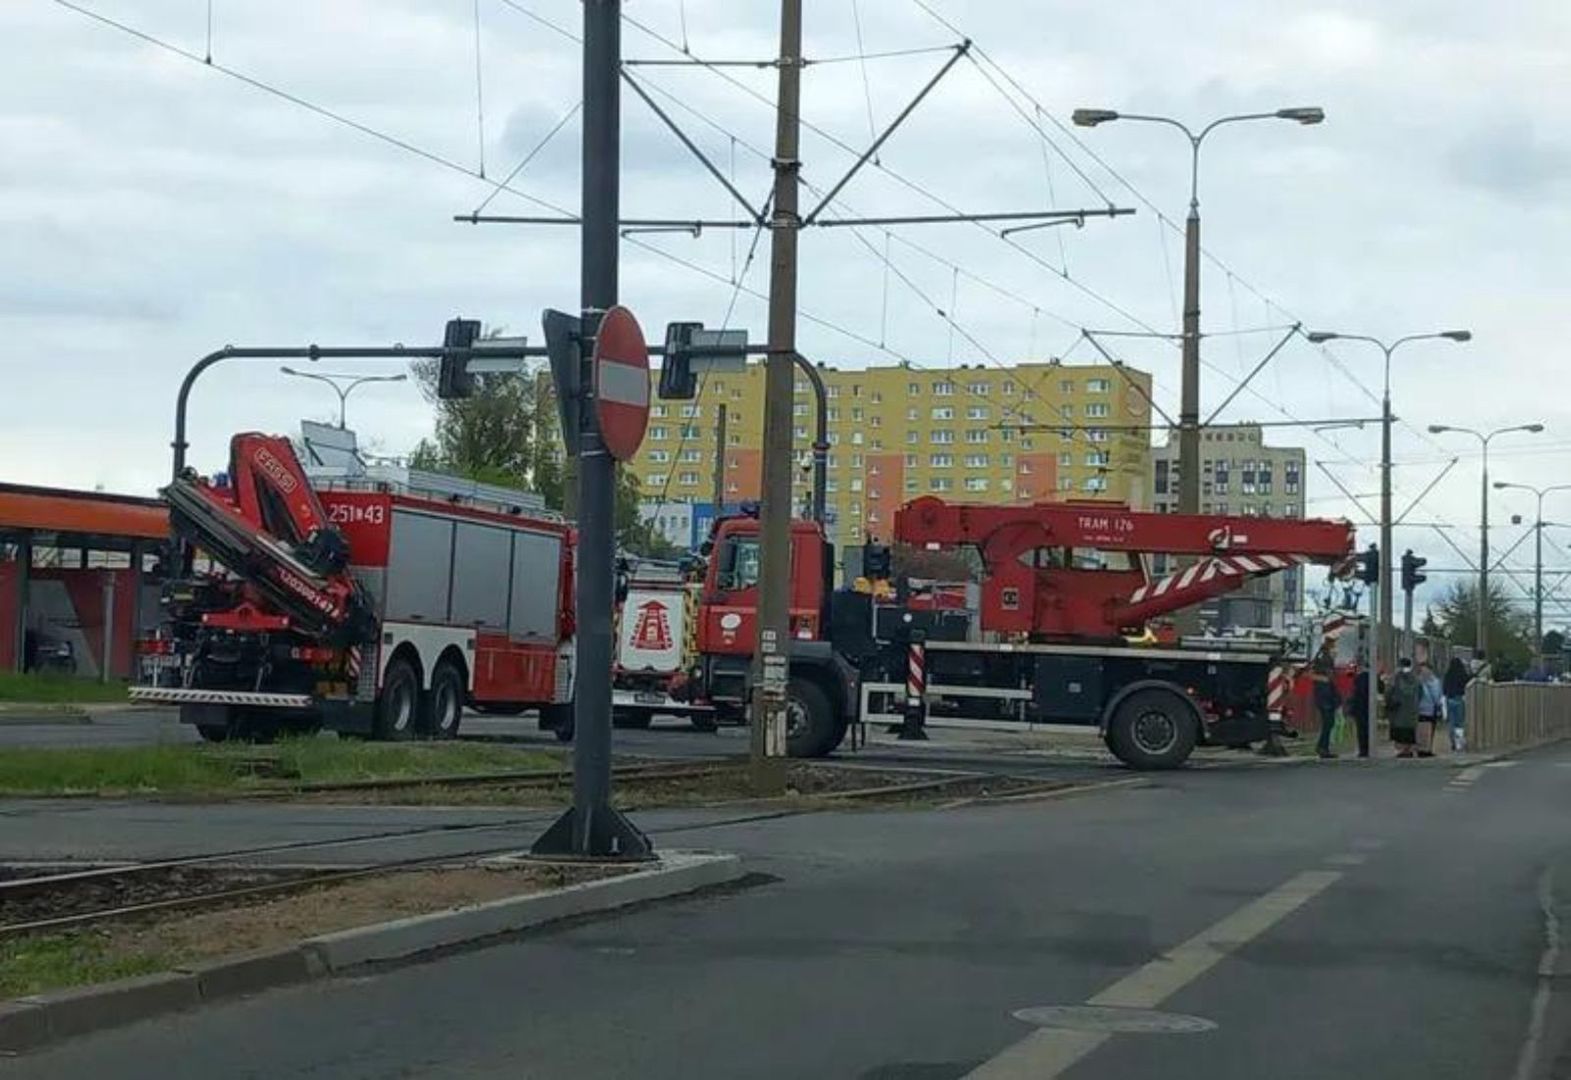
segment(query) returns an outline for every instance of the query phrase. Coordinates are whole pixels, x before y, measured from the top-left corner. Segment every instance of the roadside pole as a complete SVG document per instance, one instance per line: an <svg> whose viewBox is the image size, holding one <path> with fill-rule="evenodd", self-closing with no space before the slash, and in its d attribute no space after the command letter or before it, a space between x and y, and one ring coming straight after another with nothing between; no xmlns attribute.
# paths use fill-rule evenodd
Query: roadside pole
<svg viewBox="0 0 1571 1080"><path fill-rule="evenodd" d="M716 453L713 472L712 501L715 513L718 517L724 504L727 448L728 409L724 402L717 405L716 428Z"/></svg>
<svg viewBox="0 0 1571 1080"><path fill-rule="evenodd" d="M753 688L750 761L754 789L761 794L783 788L789 654L790 528L792 513L792 411L795 359L795 329L799 232L801 225L798 209L802 0L782 0L776 137L772 209L770 302L766 367L758 631Z"/></svg>
<svg viewBox="0 0 1571 1080"><path fill-rule="evenodd" d="M1379 621L1379 597L1380 587L1378 583L1372 583L1369 589L1371 626L1366 638L1367 670L1368 674L1367 707L1368 744L1370 756L1375 756L1375 740L1377 725L1377 705L1379 698L1379 672L1377 666L1380 650L1381 627Z"/></svg>
<svg viewBox="0 0 1571 1080"><path fill-rule="evenodd" d="M596 360L603 344L595 339L614 325L605 314L616 305L618 288L619 116L621 0L584 0L581 268L581 330L579 351L578 466L578 539L576 574L576 661L574 675L573 805L531 847L534 855L636 859L652 857L649 840L610 804L611 770L611 654L614 577L614 492L617 467L598 416Z"/></svg>

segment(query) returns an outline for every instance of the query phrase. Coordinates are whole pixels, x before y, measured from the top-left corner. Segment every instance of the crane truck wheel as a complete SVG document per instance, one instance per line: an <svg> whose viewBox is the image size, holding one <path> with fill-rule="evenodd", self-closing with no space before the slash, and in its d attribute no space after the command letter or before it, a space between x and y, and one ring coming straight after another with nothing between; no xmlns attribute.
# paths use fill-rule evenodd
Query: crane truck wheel
<svg viewBox="0 0 1571 1080"><path fill-rule="evenodd" d="M461 671L455 664L444 661L437 666L433 674L429 697L428 722L423 733L434 739L451 739L456 737L462 717L463 704L466 693L465 680Z"/></svg>
<svg viewBox="0 0 1571 1080"><path fill-rule="evenodd" d="M1161 770L1177 768L1187 760L1198 739L1198 724L1190 704L1176 693L1160 689L1148 689L1134 692L1120 704L1108 724L1105 737L1108 747L1117 758L1132 768L1140 770Z"/></svg>
<svg viewBox="0 0 1571 1080"><path fill-rule="evenodd" d="M793 757L822 757L834 750L844 735L828 697L818 685L806 679L794 678L789 681L786 700L787 723L786 741L788 754Z"/></svg>
<svg viewBox="0 0 1571 1080"><path fill-rule="evenodd" d="M539 711L541 730L552 730L559 742L567 743L573 741L575 730L574 703L565 703L542 706Z"/></svg>
<svg viewBox="0 0 1571 1080"><path fill-rule="evenodd" d="M381 740L394 741L409 740L415 735L421 710L422 694L419 678L412 664L406 658L399 656L390 661L385 672L382 691L377 701L374 723L374 737Z"/></svg>

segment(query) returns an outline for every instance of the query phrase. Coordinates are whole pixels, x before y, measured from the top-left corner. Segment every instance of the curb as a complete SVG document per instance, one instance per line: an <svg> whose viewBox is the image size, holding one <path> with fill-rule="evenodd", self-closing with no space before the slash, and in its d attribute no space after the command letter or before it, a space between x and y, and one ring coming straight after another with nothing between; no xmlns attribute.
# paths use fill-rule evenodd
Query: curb
<svg viewBox="0 0 1571 1080"><path fill-rule="evenodd" d="M47 704L6 703L0 705L0 726L78 725L92 723L91 713L84 707L73 705Z"/></svg>
<svg viewBox="0 0 1571 1080"><path fill-rule="evenodd" d="M735 882L746 876L739 856L728 854L675 851L660 854L656 867L613 878L310 937L291 948L229 956L189 964L172 971L72 988L0 1002L0 1055L32 1050L73 1037L197 1006L344 973L368 964L401 960L575 917L589 916ZM494 862L525 861L524 856L508 856Z"/></svg>

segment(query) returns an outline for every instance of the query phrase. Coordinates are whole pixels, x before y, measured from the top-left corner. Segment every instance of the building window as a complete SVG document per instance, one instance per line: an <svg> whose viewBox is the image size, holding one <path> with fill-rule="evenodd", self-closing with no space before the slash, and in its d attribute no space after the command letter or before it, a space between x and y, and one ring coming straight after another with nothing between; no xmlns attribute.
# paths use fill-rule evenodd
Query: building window
<svg viewBox="0 0 1571 1080"><path fill-rule="evenodd" d="M967 388L969 393L976 396L986 396L989 392L989 385L984 382L971 382Z"/></svg>
<svg viewBox="0 0 1571 1080"><path fill-rule="evenodd" d="M807 404L804 402L794 402L792 412L795 417L804 417L807 413Z"/></svg>
<svg viewBox="0 0 1571 1080"><path fill-rule="evenodd" d="M1084 491L1091 492L1101 492L1107 490L1107 481L1105 476L1096 475L1086 477L1082 486Z"/></svg>
<svg viewBox="0 0 1571 1080"><path fill-rule="evenodd" d="M1015 393L1015 383L1010 380L1005 380L1001 386L1001 393L1005 395L1011 395Z"/></svg>
<svg viewBox="0 0 1571 1080"><path fill-rule="evenodd" d="M697 484L699 480L699 473L691 471L684 471L679 474L678 481L680 485L688 486L692 486Z"/></svg>
<svg viewBox="0 0 1571 1080"><path fill-rule="evenodd" d="M933 394L937 396L952 396L956 385L948 380L940 381L934 383L932 389Z"/></svg>
<svg viewBox="0 0 1571 1080"><path fill-rule="evenodd" d="M839 467L839 460L837 455L831 453L826 456L826 467L829 469L835 469Z"/></svg>
<svg viewBox="0 0 1571 1080"><path fill-rule="evenodd" d="M1021 475L1028 475L1033 472L1031 460L1021 459L1018 470Z"/></svg>
<svg viewBox="0 0 1571 1080"><path fill-rule="evenodd" d="M1075 389L1075 385L1073 381L1068 379L1060 380L1060 392L1066 394L1072 394Z"/></svg>
<svg viewBox="0 0 1571 1080"><path fill-rule="evenodd" d="M944 453L930 454L929 462L929 466L935 468L940 468L951 467L953 464L953 458L951 454Z"/></svg>
<svg viewBox="0 0 1571 1080"><path fill-rule="evenodd" d="M999 465L1007 468L1013 466L1013 455L1008 453L1003 453L999 455Z"/></svg>
<svg viewBox="0 0 1571 1080"><path fill-rule="evenodd" d="M668 474L663 472L646 474L645 479L646 484L652 487L660 487L664 485Z"/></svg>
<svg viewBox="0 0 1571 1080"><path fill-rule="evenodd" d="M851 468L858 469L863 467L864 459L862 453L852 453L850 461Z"/></svg>
<svg viewBox="0 0 1571 1080"><path fill-rule="evenodd" d="M684 449L681 453L679 459L683 463L698 463L701 459L701 451L697 449Z"/></svg>
<svg viewBox="0 0 1571 1080"><path fill-rule="evenodd" d="M1058 407L1058 411L1061 418L1066 419L1073 419L1074 415L1074 406L1071 404L1063 404Z"/></svg>
<svg viewBox="0 0 1571 1080"><path fill-rule="evenodd" d="M1228 503L1224 501L1216 503L1216 513L1220 515L1227 515L1229 512Z"/></svg>
<svg viewBox="0 0 1571 1080"><path fill-rule="evenodd" d="M854 445L863 445L864 439L863 431L857 430L852 432L851 439L851 443Z"/></svg>
<svg viewBox="0 0 1571 1080"><path fill-rule="evenodd" d="M731 390L731 396L733 400L741 400L743 396L742 390L738 389Z"/></svg>
<svg viewBox="0 0 1571 1080"><path fill-rule="evenodd" d="M1073 482L1072 478L1066 477L1060 477L1057 481L1056 487L1058 491L1065 492L1073 490Z"/></svg>
<svg viewBox="0 0 1571 1080"><path fill-rule="evenodd" d="M904 479L903 488L906 493L915 493L918 489L918 484L915 478L908 477Z"/></svg>
<svg viewBox="0 0 1571 1080"><path fill-rule="evenodd" d="M1070 452L1060 452L1057 459L1059 466L1064 467L1072 466L1073 462L1073 454Z"/></svg>
<svg viewBox="0 0 1571 1080"><path fill-rule="evenodd" d="M832 445L838 445L840 440L840 432L830 432L828 436L828 442Z"/></svg>
<svg viewBox="0 0 1571 1080"><path fill-rule="evenodd" d="M874 404L882 403L882 396L881 391L873 390L870 395L870 401Z"/></svg>
<svg viewBox="0 0 1571 1080"><path fill-rule="evenodd" d="M1108 465L1110 461L1110 456L1108 451L1089 451L1085 458L1085 465L1092 467L1104 467Z"/></svg>
<svg viewBox="0 0 1571 1080"><path fill-rule="evenodd" d="M680 438L684 440L695 439L700 436L697 425L685 424L680 426Z"/></svg>
<svg viewBox="0 0 1571 1080"><path fill-rule="evenodd" d="M931 442L935 444L954 444L954 431L947 429L937 429L932 431L931 436Z"/></svg>
<svg viewBox="0 0 1571 1080"><path fill-rule="evenodd" d="M906 420L909 422L914 422L918 420L920 414L918 409L914 407L909 407L906 412Z"/></svg>
<svg viewBox="0 0 1571 1080"><path fill-rule="evenodd" d="M868 424L870 428L881 428L881 416L877 415L874 415L868 419Z"/></svg>
<svg viewBox="0 0 1571 1080"><path fill-rule="evenodd" d="M849 490L854 493L860 493L863 489L863 480L859 477L851 479L849 483Z"/></svg>
<svg viewBox="0 0 1571 1080"><path fill-rule="evenodd" d="M828 422L838 422L840 419L840 411L838 407L829 407L826 411L827 415L826 417Z"/></svg>
<svg viewBox="0 0 1571 1080"><path fill-rule="evenodd" d="M1108 393L1110 390L1110 380L1103 378L1092 378L1087 380L1086 385L1086 391L1089 393Z"/></svg>
<svg viewBox="0 0 1571 1080"><path fill-rule="evenodd" d="M986 468L989 463L987 454L968 454L965 458L965 465L969 468Z"/></svg>
<svg viewBox="0 0 1571 1080"><path fill-rule="evenodd" d="M831 399L840 397L840 387L835 385L830 385L826 387L826 396Z"/></svg>
<svg viewBox="0 0 1571 1080"><path fill-rule="evenodd" d="M966 442L970 444L985 444L989 441L987 429L968 429L966 432Z"/></svg>
<svg viewBox="0 0 1571 1080"><path fill-rule="evenodd" d="M1088 428L1085 433L1087 440L1091 442L1104 442L1108 441L1108 434L1105 429L1097 428Z"/></svg>
<svg viewBox="0 0 1571 1080"><path fill-rule="evenodd" d="M723 393L725 389L725 384L723 380L717 379L714 382L713 388L716 393Z"/></svg>
<svg viewBox="0 0 1571 1080"><path fill-rule="evenodd" d="M860 398L862 395L862 389L861 384L852 384L851 389L851 396L854 398Z"/></svg>
<svg viewBox="0 0 1571 1080"><path fill-rule="evenodd" d="M665 418L668 414L668 407L662 404L656 404L651 406L650 411L651 418Z"/></svg>
<svg viewBox="0 0 1571 1080"><path fill-rule="evenodd" d="M1000 438L1002 442L1009 443L1013 442L1016 434L1015 429L1009 428L1004 428L1000 430Z"/></svg>
<svg viewBox="0 0 1571 1080"><path fill-rule="evenodd" d="M989 418L990 410L984 406L970 406L967 411L967 418L973 420L985 420Z"/></svg>
<svg viewBox="0 0 1571 1080"><path fill-rule="evenodd" d="M682 405L681 412L681 417L685 419L691 419L701 417L701 406L696 404Z"/></svg>
<svg viewBox="0 0 1571 1080"><path fill-rule="evenodd" d="M905 440L907 444L915 444L919 442L920 437L919 432L912 430L908 430L906 433L906 438Z"/></svg>
<svg viewBox="0 0 1571 1080"><path fill-rule="evenodd" d="M929 490L936 492L947 492L953 490L953 478L945 476L936 476L929 479Z"/></svg>
<svg viewBox="0 0 1571 1080"><path fill-rule="evenodd" d="M1085 415L1089 418L1105 418L1109 416L1110 412L1109 405L1104 402L1089 403L1085 407Z"/></svg>
<svg viewBox="0 0 1571 1080"><path fill-rule="evenodd" d="M660 464L668 463L670 459L670 455L668 451L657 449L649 452L648 458L651 463Z"/></svg>
<svg viewBox="0 0 1571 1080"><path fill-rule="evenodd" d="M918 455L910 453L904 455L903 463L906 468L915 468L918 463Z"/></svg>
<svg viewBox="0 0 1571 1080"><path fill-rule="evenodd" d="M1283 516L1287 518L1295 518L1299 517L1298 508L1294 505L1290 503L1283 506Z"/></svg>
<svg viewBox="0 0 1571 1080"><path fill-rule="evenodd" d="M931 419L936 420L952 420L954 417L954 408L945 406L943 407L935 407L931 409Z"/></svg>
<svg viewBox="0 0 1571 1080"><path fill-rule="evenodd" d="M669 437L669 429L659 424L648 428L648 437L653 440L663 440Z"/></svg>
<svg viewBox="0 0 1571 1080"><path fill-rule="evenodd" d="M825 489L827 493L838 493L838 481L833 478L828 478L825 483Z"/></svg>
<svg viewBox="0 0 1571 1080"><path fill-rule="evenodd" d="M984 492L988 490L988 479L985 477L967 477L964 482L965 490L969 492Z"/></svg>
<svg viewBox="0 0 1571 1080"><path fill-rule="evenodd" d="M918 383L910 382L907 389L908 396L917 396L920 392L920 387Z"/></svg>
<svg viewBox="0 0 1571 1080"><path fill-rule="evenodd" d="M807 430L805 426L798 425L793 427L793 437L796 439L806 439L808 436Z"/></svg>
<svg viewBox="0 0 1571 1080"><path fill-rule="evenodd" d="M860 422L864 420L864 410L860 407L853 407L851 413L851 418L853 422Z"/></svg>
<svg viewBox="0 0 1571 1080"><path fill-rule="evenodd" d="M740 446L742 441L741 435L738 433L728 433L727 444L731 446Z"/></svg>

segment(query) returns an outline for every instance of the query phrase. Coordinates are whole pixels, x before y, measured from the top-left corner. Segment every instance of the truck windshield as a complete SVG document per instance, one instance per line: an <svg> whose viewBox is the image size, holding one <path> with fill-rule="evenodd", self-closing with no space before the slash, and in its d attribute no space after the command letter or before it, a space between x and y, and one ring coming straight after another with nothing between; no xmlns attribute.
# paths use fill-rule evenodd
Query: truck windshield
<svg viewBox="0 0 1571 1080"><path fill-rule="evenodd" d="M758 539L738 537L727 540L727 549L722 553L716 585L721 589L729 591L744 589L756 585L759 579L760 552Z"/></svg>

